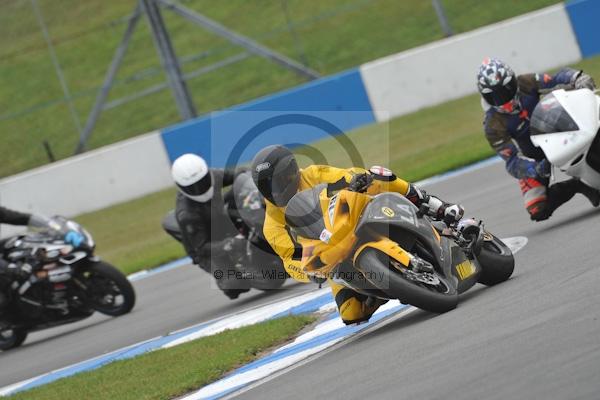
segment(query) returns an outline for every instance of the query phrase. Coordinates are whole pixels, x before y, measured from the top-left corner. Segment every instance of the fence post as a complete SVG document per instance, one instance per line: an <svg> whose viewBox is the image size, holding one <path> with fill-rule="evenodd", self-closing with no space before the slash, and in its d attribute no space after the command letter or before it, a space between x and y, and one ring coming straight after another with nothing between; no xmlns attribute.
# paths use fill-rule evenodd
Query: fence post
<svg viewBox="0 0 600 400"><path fill-rule="evenodd" d="M271 60L311 80L321 77L319 73L300 63L257 42L247 37L229 29L217 22L203 15L170 0L154 0L161 3L169 9L196 24L203 27L207 30L216 34L226 39L232 43L240 46L252 53Z"/></svg>
<svg viewBox="0 0 600 400"><path fill-rule="evenodd" d="M440 24L445 36L448 37L453 35L454 33L450 25L448 20L443 6L439 0L432 0L432 3L437 15Z"/></svg>
<svg viewBox="0 0 600 400"><path fill-rule="evenodd" d="M184 120L196 117L196 112L193 101L181 72L180 66L178 61L163 20L156 0L140 0L143 8L148 18L156 47L167 74L169 84L171 88L181 115Z"/></svg>

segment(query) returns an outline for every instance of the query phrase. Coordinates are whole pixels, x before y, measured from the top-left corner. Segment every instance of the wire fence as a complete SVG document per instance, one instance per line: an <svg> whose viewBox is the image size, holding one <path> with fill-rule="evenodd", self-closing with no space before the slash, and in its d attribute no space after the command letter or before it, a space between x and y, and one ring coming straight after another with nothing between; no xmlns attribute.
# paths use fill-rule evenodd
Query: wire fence
<svg viewBox="0 0 600 400"><path fill-rule="evenodd" d="M49 162L49 153L58 159L71 155L115 51L135 8L136 0L0 0L0 136L2 140L3 162L0 166L0 177ZM370 60L444 37L451 30L460 32L496 19L501 19L503 15L489 16L476 23L469 23L463 14L470 4L481 4L475 0L466 0L458 7L449 2L414 0L325 0L317 2L298 0L241 1L179 0L178 2L322 74L334 73ZM203 113L222 108L298 84L305 79L190 23L163 8L162 13L198 112ZM90 142L92 148L130 137L176 122L180 119L170 92L146 22L140 22ZM535 0L526 6L516 0L511 0L518 5L511 13L516 14L556 2L551 0Z"/></svg>

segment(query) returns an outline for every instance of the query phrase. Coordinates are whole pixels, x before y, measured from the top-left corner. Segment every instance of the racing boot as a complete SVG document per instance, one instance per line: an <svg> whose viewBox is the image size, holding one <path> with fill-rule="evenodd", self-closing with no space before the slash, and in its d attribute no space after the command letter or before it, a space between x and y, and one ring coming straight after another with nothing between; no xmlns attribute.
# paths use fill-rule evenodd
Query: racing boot
<svg viewBox="0 0 600 400"><path fill-rule="evenodd" d="M250 288L250 284L252 277L246 275L238 269L229 267L215 270L213 274L216 279L217 286L222 290L225 295L231 299L237 299L241 293L249 292Z"/></svg>
<svg viewBox="0 0 600 400"><path fill-rule="evenodd" d="M540 212L538 216L536 216L529 211L533 220L540 221L549 218L557 208L569 200L577 193L583 194L595 208L600 204L600 192L597 190L576 179L570 179L565 181L559 182L552 185L547 188L547 203Z"/></svg>
<svg viewBox="0 0 600 400"><path fill-rule="evenodd" d="M241 293L247 292L251 289L222 289L223 292L229 299L234 300L238 298Z"/></svg>
<svg viewBox="0 0 600 400"><path fill-rule="evenodd" d="M250 288L248 284L248 287L240 288L240 283L236 281L232 288L228 288L231 284L231 279L226 280L217 280L217 285L221 290L229 299L233 300L238 298L241 293L249 292Z"/></svg>
<svg viewBox="0 0 600 400"><path fill-rule="evenodd" d="M577 191L582 194L589 200L593 207L598 207L600 204L600 191L591 187L580 181L578 181L579 184L577 188Z"/></svg>

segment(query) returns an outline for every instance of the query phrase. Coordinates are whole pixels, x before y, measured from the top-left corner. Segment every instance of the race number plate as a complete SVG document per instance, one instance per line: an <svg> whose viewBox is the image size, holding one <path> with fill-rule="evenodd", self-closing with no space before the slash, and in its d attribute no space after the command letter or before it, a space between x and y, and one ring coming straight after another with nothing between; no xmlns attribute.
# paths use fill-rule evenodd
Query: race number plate
<svg viewBox="0 0 600 400"><path fill-rule="evenodd" d="M456 266L456 270L460 279L463 280L467 279L469 277L475 273L476 269L474 265L472 264L470 260L465 260Z"/></svg>

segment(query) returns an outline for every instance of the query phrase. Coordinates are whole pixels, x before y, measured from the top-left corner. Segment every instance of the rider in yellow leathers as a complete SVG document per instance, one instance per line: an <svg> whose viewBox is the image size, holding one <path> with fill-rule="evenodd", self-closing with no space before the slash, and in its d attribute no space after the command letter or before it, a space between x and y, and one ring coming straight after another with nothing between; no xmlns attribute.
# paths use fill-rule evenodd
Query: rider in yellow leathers
<svg viewBox="0 0 600 400"><path fill-rule="evenodd" d="M323 165L313 165L300 170L293 155L286 147L275 145L266 147L257 154L252 163L253 180L266 201L266 213L263 232L266 239L281 258L289 275L300 282L308 282L312 279L301 268L302 249L290 233L285 221L285 208L290 199L299 191L305 190L320 184L328 184L328 190L335 191L344 188L373 195L384 192L396 192L405 196L418 207L426 204L429 214L439 218L452 218L459 221L465 210L459 205L446 203L433 196L428 195L417 187L397 177L388 169L381 167L373 167L368 170L356 167L344 169ZM329 277L328 282L332 290L342 320L347 324L362 322L368 320L371 316L384 301L368 297L336 283Z"/></svg>

